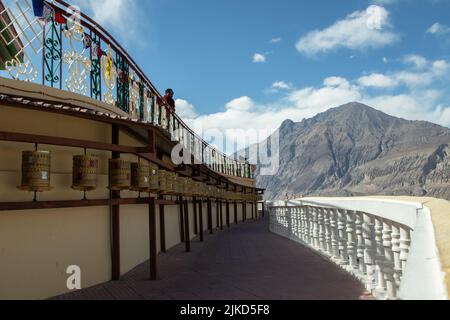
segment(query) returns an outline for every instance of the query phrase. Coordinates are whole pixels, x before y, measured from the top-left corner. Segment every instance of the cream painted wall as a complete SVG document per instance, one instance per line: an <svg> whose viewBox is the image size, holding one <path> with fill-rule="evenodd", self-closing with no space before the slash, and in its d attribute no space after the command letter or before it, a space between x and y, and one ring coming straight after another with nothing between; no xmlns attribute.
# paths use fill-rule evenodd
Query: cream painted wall
<svg viewBox="0 0 450 320"><path fill-rule="evenodd" d="M0 299L42 299L68 292L66 282L68 277L66 273L67 267L71 265L77 265L81 267L82 275L82 287L85 288L111 280L110 230L109 207L93 207L91 208L57 209L0 213Z"/></svg>

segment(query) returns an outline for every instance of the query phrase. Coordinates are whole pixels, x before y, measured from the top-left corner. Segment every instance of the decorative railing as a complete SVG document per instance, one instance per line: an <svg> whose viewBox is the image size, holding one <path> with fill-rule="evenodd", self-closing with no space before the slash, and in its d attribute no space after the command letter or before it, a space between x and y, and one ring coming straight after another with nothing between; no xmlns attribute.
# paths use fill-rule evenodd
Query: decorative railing
<svg viewBox="0 0 450 320"><path fill-rule="evenodd" d="M359 199L295 201L274 203L269 207L270 217L270 230L274 233L290 239L310 248L319 253L360 280L371 294L378 299L447 299L447 293L438 253L435 243L435 237L429 209L419 204L387 200L363 200Z"/></svg>
<svg viewBox="0 0 450 320"><path fill-rule="evenodd" d="M254 178L254 167L246 162L233 159L211 146L186 125L178 115L170 112L161 99L161 95L137 64L118 42L102 27L85 14L61 0L46 1L38 0L0 0L0 76L14 79L20 81L32 82L86 96L105 103L120 111L132 120L149 123L162 128L176 141L183 144L185 152L191 155L191 163L200 163L208 165L214 171L233 176L248 178Z"/></svg>

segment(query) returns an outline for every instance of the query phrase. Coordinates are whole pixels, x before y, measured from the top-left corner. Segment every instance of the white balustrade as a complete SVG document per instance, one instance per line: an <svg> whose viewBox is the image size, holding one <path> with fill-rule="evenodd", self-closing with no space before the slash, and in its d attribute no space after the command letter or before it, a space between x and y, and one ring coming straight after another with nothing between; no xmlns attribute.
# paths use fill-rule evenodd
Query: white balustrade
<svg viewBox="0 0 450 320"><path fill-rule="evenodd" d="M420 275L418 270L435 270L434 265L423 252L414 252L414 263L420 260L427 266L421 267L410 263L411 250L414 246L414 231L416 224L417 218L423 209L410 203L403 203L385 200L370 200L364 205L358 202L330 200L324 201L319 199L315 201L299 201L273 205L270 209L270 231L293 240L318 252L352 274L362 282L367 290L379 299L401 299L402 295L408 298L412 295L402 294L405 289L415 285L421 287ZM441 288L442 283L428 284L424 299L433 299L446 298L446 290ZM417 239L430 238L421 231ZM438 279L439 275L432 275L427 277L431 279ZM411 279L417 274L416 284ZM400 211L398 215L389 209ZM420 287L416 290L420 293Z"/></svg>

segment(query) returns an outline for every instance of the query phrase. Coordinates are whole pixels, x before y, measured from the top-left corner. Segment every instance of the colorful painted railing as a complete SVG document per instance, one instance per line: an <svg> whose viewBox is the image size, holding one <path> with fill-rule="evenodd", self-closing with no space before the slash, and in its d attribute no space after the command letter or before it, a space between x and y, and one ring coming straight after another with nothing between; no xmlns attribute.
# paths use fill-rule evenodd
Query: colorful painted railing
<svg viewBox="0 0 450 320"><path fill-rule="evenodd" d="M297 242L319 253L360 280L371 294L378 299L439 300L448 298L444 275L442 271L429 209L418 203L379 199L371 199L319 198L313 200L280 202L274 202L269 205L270 219L270 230L274 233Z"/></svg>
<svg viewBox="0 0 450 320"><path fill-rule="evenodd" d="M161 101L161 95L138 65L125 50L107 31L85 14L61 0L46 1L38 0L0 0L0 76L7 77L20 81L32 82L86 96L106 103L126 113L130 119L160 126L170 134L173 140L183 143L184 151L192 155L191 161L208 165L214 171L233 176L254 179L254 166L227 156L206 142L185 124L177 114L170 113Z"/></svg>

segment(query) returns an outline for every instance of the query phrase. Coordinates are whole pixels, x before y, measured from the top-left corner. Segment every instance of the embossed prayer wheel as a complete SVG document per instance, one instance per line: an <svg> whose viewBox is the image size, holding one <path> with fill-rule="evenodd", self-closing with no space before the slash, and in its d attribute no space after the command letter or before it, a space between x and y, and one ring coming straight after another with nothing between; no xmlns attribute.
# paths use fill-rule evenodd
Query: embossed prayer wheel
<svg viewBox="0 0 450 320"><path fill-rule="evenodd" d="M158 174L159 184L159 193L164 195L167 189L167 176L168 172L164 170L159 170Z"/></svg>
<svg viewBox="0 0 450 320"><path fill-rule="evenodd" d="M160 188L159 177L159 170L157 166L153 164L150 164L150 177L148 193L155 193L159 192Z"/></svg>
<svg viewBox="0 0 450 320"><path fill-rule="evenodd" d="M47 151L24 151L22 154L22 177L21 186L17 188L21 190L33 192L41 192L53 190L50 185L51 165L51 153Z"/></svg>
<svg viewBox="0 0 450 320"><path fill-rule="evenodd" d="M176 189L175 191L176 186L177 174L172 172L167 172L165 176L166 180L166 187L164 191L163 189L163 193L167 195L176 195Z"/></svg>
<svg viewBox="0 0 450 320"><path fill-rule="evenodd" d="M72 182L72 189L79 191L92 191L96 189L97 185L97 180L99 164L99 160L96 156L83 155L79 156L73 156L73 169L72 173L73 177Z"/></svg>
<svg viewBox="0 0 450 320"><path fill-rule="evenodd" d="M109 189L116 191L126 190L130 189L131 185L131 163L120 159L109 159Z"/></svg>
<svg viewBox="0 0 450 320"><path fill-rule="evenodd" d="M131 188L129 188L133 191L141 192L145 192L149 190L150 174L150 167L147 165L140 163L131 163Z"/></svg>

